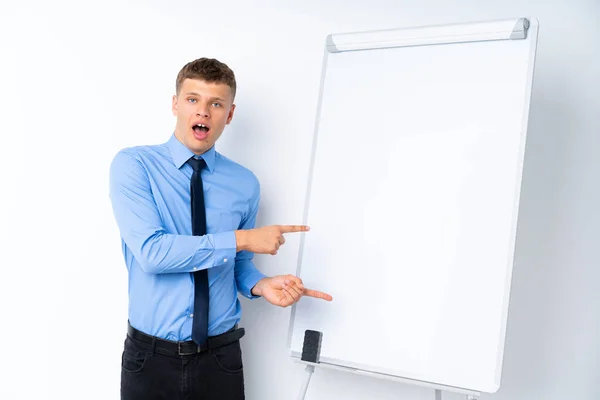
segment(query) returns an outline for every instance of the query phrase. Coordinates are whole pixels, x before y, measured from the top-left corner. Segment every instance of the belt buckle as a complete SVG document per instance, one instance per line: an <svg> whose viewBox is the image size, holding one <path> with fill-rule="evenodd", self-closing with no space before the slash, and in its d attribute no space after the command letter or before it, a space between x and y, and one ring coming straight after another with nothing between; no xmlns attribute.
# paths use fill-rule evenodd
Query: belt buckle
<svg viewBox="0 0 600 400"><path fill-rule="evenodd" d="M182 352L181 348L181 344L185 342L178 342L178 355L183 356L195 354L199 351L199 347L195 347L197 348L193 351L189 352Z"/></svg>

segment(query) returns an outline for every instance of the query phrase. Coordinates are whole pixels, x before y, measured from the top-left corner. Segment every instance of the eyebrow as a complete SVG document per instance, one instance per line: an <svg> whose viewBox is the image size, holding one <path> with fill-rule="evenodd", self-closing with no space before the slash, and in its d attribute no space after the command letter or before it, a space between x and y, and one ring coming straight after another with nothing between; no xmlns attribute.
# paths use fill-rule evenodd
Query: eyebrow
<svg viewBox="0 0 600 400"><path fill-rule="evenodd" d="M188 95L192 95L200 97L202 97L199 93L193 92L189 92L185 94ZM224 102L225 100L219 97L211 97L211 100L215 100L222 101Z"/></svg>

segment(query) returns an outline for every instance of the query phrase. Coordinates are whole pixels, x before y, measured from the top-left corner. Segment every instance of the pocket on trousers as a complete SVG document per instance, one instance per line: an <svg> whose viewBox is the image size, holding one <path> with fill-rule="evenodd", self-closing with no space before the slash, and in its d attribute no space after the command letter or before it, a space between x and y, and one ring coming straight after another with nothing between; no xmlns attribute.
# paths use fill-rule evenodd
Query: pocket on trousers
<svg viewBox="0 0 600 400"><path fill-rule="evenodd" d="M137 373L142 371L146 362L148 358L148 352L136 345L131 339L127 338L125 342L124 349L122 355L122 361L121 365L123 370L130 373Z"/></svg>
<svg viewBox="0 0 600 400"><path fill-rule="evenodd" d="M240 345L240 341L238 340L228 345L213 349L210 350L213 357L216 363L223 372L230 373L238 373L243 370L241 346Z"/></svg>

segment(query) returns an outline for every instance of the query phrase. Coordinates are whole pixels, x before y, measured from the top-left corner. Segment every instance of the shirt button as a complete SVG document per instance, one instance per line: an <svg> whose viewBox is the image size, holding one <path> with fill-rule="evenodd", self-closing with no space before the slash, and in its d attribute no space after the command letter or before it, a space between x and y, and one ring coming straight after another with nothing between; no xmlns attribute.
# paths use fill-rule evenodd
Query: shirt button
<svg viewBox="0 0 600 400"><path fill-rule="evenodd" d="M192 313L188 316L191 318L193 318L193 313Z"/></svg>
<svg viewBox="0 0 600 400"><path fill-rule="evenodd" d="M197 269L197 267L194 267L193 270L196 271Z"/></svg>
<svg viewBox="0 0 600 400"><path fill-rule="evenodd" d="M223 262L227 262L228 260L229 259L225 258L224 257Z"/></svg>

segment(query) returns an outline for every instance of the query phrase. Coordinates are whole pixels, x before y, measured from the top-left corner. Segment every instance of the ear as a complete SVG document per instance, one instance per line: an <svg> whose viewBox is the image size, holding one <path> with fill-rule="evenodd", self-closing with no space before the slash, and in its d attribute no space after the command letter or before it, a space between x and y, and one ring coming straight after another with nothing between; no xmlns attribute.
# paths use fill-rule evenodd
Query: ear
<svg viewBox="0 0 600 400"><path fill-rule="evenodd" d="M177 116L178 106L177 95L173 95L172 102L172 112L174 116Z"/></svg>
<svg viewBox="0 0 600 400"><path fill-rule="evenodd" d="M233 117L236 105L234 104L233 103L230 109L226 124L228 125L231 121Z"/></svg>

